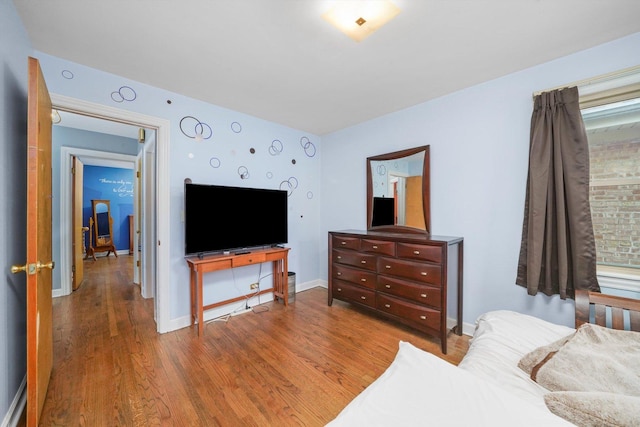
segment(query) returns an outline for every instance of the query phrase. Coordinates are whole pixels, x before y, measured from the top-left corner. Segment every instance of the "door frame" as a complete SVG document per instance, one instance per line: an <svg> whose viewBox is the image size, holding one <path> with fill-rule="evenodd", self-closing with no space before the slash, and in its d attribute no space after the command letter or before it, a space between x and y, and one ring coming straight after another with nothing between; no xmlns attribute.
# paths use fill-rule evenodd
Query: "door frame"
<svg viewBox="0 0 640 427"><path fill-rule="evenodd" d="M68 295L72 293L72 261L73 257L71 240L73 223L72 222L72 173L71 175L72 159L74 156L84 160L89 159L93 160L92 164L99 164L103 166L118 167L126 167L133 170L135 162L136 156L110 152L106 152L81 148L62 146L60 150L60 216L61 220L60 241L60 256L61 288L53 290L53 296L56 297Z"/></svg>
<svg viewBox="0 0 640 427"><path fill-rule="evenodd" d="M156 318L157 332L162 333L171 331L170 304L170 270L170 250L169 246L170 236L169 215L170 211L169 160L170 125L169 120L107 106L62 95L51 93L52 107L56 109L107 120L114 121L154 130L156 131L156 199L155 203L156 213L156 231L157 235L155 271L156 285L155 303L157 308Z"/></svg>

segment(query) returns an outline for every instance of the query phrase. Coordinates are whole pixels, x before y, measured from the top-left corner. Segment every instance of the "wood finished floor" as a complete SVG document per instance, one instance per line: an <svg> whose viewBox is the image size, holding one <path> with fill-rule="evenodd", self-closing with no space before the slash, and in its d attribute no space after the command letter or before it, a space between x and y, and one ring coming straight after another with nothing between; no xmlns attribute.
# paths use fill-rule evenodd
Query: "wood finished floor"
<svg viewBox="0 0 640 427"><path fill-rule="evenodd" d="M255 307L255 312L232 317L227 323L217 321L206 324L204 335L198 339L196 328L186 328L166 334L157 334L153 314L153 300L141 299L138 286L132 284L131 256L112 257L85 262L85 282L81 288L69 296L54 299L54 367L41 421L43 426L147 426L164 425L187 426L322 426L334 418L340 410L383 372L393 360L401 339L457 364L467 351L469 338L449 334L449 355L441 355L439 343L398 324L377 318L338 300L328 307L326 289L316 288L296 294L295 302L288 307L272 302ZM183 291L188 292L187 277Z"/></svg>

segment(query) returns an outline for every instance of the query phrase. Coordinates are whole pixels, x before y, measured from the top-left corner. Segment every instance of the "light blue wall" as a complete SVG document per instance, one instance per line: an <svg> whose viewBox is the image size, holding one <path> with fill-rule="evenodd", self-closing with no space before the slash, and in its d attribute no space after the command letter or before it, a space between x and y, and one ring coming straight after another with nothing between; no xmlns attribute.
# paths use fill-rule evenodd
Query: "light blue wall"
<svg viewBox="0 0 640 427"><path fill-rule="evenodd" d="M50 92L169 120L171 125L169 153L170 211L170 280L171 320L189 318L190 304L188 285L189 272L184 256L184 226L182 219L184 180L189 177L193 182L250 187L291 189L289 200L289 269L297 273L297 283L314 282L320 275L320 268L326 262L319 258L319 240L324 239L319 233L320 189L320 137L209 104L37 52ZM209 274L205 280L204 299L211 303L249 293L249 285L268 272L269 266L264 265L261 271L259 266L251 266L231 272L226 271ZM199 142L192 138L196 126L211 130L211 137ZM245 169L249 173L245 180L240 175ZM201 127L196 120L207 125Z"/></svg>
<svg viewBox="0 0 640 427"><path fill-rule="evenodd" d="M365 227L366 209L365 157L427 144L431 146L432 229L434 234L465 237L465 263L464 322L473 323L479 314L493 309L510 309L531 314L566 325L573 325L574 305L572 300L562 301L558 297L528 296L525 289L514 285L520 245L528 161L530 119L532 110L532 92L538 91L640 64L640 33L491 81L322 137L322 231ZM327 255L326 242L322 240L322 259ZM323 267L323 279L328 274Z"/></svg>
<svg viewBox="0 0 640 427"><path fill-rule="evenodd" d="M0 287L0 424L2 424L26 374L26 301L25 274L11 275L10 270L11 265L26 263L26 243L24 237L26 226L26 184L25 180L26 152L27 74L27 58L32 52L26 32L12 3L8 0L0 0L0 175L6 195L0 199L0 270L4 279Z"/></svg>

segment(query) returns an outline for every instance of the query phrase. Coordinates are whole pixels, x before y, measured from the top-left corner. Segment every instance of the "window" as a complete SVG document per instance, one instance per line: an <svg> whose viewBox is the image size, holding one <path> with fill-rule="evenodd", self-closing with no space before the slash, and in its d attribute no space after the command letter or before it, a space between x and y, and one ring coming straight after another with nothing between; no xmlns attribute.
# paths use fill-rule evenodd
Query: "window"
<svg viewBox="0 0 640 427"><path fill-rule="evenodd" d="M640 89L635 98L619 101L600 104L591 97L590 107L581 109L589 143L590 165L590 199L595 239L599 281L601 286L632 290L640 290Z"/></svg>

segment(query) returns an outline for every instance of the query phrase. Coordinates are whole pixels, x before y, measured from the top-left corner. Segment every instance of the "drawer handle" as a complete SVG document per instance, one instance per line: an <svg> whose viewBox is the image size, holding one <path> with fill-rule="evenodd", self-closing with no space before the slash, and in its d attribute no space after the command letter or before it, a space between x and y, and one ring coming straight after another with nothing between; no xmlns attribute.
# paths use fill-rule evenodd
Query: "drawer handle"
<svg viewBox="0 0 640 427"><path fill-rule="evenodd" d="M422 298L427 298L427 294L424 294L424 293L420 295Z"/></svg>
<svg viewBox="0 0 640 427"><path fill-rule="evenodd" d="M420 253L420 251L416 250L414 250L413 253L415 255L419 255Z"/></svg>
<svg viewBox="0 0 640 427"><path fill-rule="evenodd" d="M385 304L385 308L390 308L391 307L390 304Z"/></svg>
<svg viewBox="0 0 640 427"><path fill-rule="evenodd" d="M426 320L427 318L427 316L425 315L421 315L420 318L422 320Z"/></svg>
<svg viewBox="0 0 640 427"><path fill-rule="evenodd" d="M421 272L422 277L423 276L427 276L428 274L428 272Z"/></svg>
<svg viewBox="0 0 640 427"><path fill-rule="evenodd" d="M378 249L378 246L377 245L373 245L372 248L374 249Z"/></svg>
<svg viewBox="0 0 640 427"><path fill-rule="evenodd" d="M347 244L346 241L342 241L341 244L342 245L346 245Z"/></svg>
<svg viewBox="0 0 640 427"><path fill-rule="evenodd" d="M363 300L366 300L366 297L364 296L359 297Z"/></svg>
<svg viewBox="0 0 640 427"><path fill-rule="evenodd" d="M337 272L337 276L341 276L343 274L341 272Z"/></svg>
<svg viewBox="0 0 640 427"><path fill-rule="evenodd" d="M368 280L365 278L361 278L361 282L365 282Z"/></svg>
<svg viewBox="0 0 640 427"><path fill-rule="evenodd" d="M337 291L340 292L343 290L341 288L337 288Z"/></svg>
<svg viewBox="0 0 640 427"><path fill-rule="evenodd" d="M385 268L387 269L391 269L391 266L390 265L386 265Z"/></svg>
<svg viewBox="0 0 640 427"><path fill-rule="evenodd" d="M338 258L339 260L343 258L341 256L337 256L337 260Z"/></svg>
<svg viewBox="0 0 640 427"><path fill-rule="evenodd" d="M385 286L388 290L389 288L390 290L391 286L390 284L386 284Z"/></svg>
<svg viewBox="0 0 640 427"><path fill-rule="evenodd" d="M361 260L361 264L366 264L366 261L365 260Z"/></svg>

